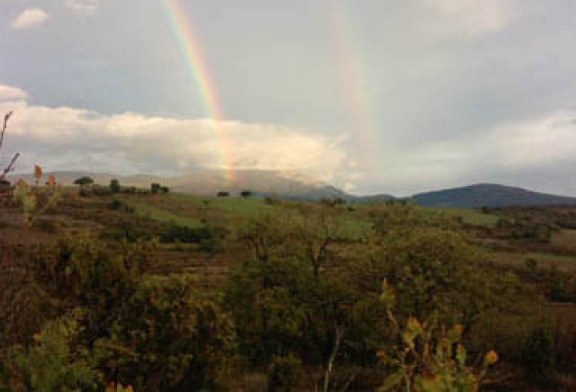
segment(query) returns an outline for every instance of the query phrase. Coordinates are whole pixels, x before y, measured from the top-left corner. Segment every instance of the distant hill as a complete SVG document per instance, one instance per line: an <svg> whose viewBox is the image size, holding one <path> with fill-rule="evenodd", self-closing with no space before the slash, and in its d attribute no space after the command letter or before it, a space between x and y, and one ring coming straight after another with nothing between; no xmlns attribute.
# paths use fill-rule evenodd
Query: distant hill
<svg viewBox="0 0 576 392"><path fill-rule="evenodd" d="M349 195L343 191L326 183L298 173L279 171L257 170L236 170L232 179L226 178L225 172L221 170L209 169L198 169L182 175L169 177L152 176L144 174L130 175L122 175L103 173L97 173L76 171L45 173L44 178L52 174L56 177L57 181L65 185L72 185L77 178L88 176L94 179L96 184L108 185L111 179L118 179L122 186L131 186L149 188L151 183L156 182L169 187L172 191L210 196L215 195L220 191L226 191L238 195L241 191L248 190L257 195L264 196L275 196L285 198L308 200L318 200L322 198L337 198L350 199ZM29 182L34 182L32 173L23 175L12 175L10 180L21 178Z"/></svg>
<svg viewBox="0 0 576 392"><path fill-rule="evenodd" d="M429 192L416 194L410 198L417 204L423 206L446 207L462 207L477 208L485 206L490 207L519 206L550 205L563 205L576 204L576 198L535 192L520 188L494 184L477 184L468 186Z"/></svg>
<svg viewBox="0 0 576 392"><path fill-rule="evenodd" d="M209 196L213 196L220 191L226 191L235 196L246 189L259 196L270 196L298 200L318 200L324 198L340 198L356 204L376 204L398 199L391 195L383 194L360 196L351 195L329 184L301 174L292 172L263 170L236 170L232 179L227 179L223 170L201 168L179 176L165 177L142 174L130 175L121 175L77 171L45 173L44 178L53 173L58 182L71 186L76 179L85 176L92 177L97 184L107 186L112 178L118 179L121 185L149 188L151 183L156 182L169 187L172 191L177 192ZM421 206L445 207L479 208L485 206L489 207L549 205L576 205L576 198L535 192L520 188L494 184L478 184L474 185L415 194L408 199ZM12 175L9 179L13 181L22 178L31 183L34 181L32 173L24 175Z"/></svg>

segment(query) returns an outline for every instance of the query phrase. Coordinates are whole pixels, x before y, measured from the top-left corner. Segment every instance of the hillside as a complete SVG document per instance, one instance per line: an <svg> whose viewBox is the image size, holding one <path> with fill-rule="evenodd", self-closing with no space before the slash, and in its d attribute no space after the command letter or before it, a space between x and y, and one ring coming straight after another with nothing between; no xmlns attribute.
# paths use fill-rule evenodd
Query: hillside
<svg viewBox="0 0 576 392"><path fill-rule="evenodd" d="M556 205L569 205L576 204L576 198L548 194L531 191L520 188L494 184L477 184L468 186L416 194L410 198L417 204L423 206L446 207L460 207L477 208L485 206L490 207L519 206Z"/></svg>
<svg viewBox="0 0 576 392"><path fill-rule="evenodd" d="M149 188L151 183L158 182L176 192L208 196L214 195L221 190L236 194L244 190L248 190L255 194L262 196L276 196L284 198L310 200L317 200L323 198L350 198L345 192L324 182L296 173L279 171L259 170L235 170L233 178L228 179L222 170L200 168L185 174L168 177L155 176L143 174L131 175L123 175L75 171L46 173L46 176L52 174L56 177L57 181L65 185L72 185L75 179L85 176L93 178L97 184L108 185L113 178L118 179L123 186L131 186ZM22 178L29 182L33 182L33 174L12 175L11 181Z"/></svg>

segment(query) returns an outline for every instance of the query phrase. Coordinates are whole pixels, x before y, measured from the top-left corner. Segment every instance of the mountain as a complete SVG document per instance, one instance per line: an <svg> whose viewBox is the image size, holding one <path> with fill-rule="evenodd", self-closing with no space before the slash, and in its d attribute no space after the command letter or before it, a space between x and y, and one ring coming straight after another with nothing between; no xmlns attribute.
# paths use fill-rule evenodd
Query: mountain
<svg viewBox="0 0 576 392"><path fill-rule="evenodd" d="M220 191L226 191L233 195L238 195L241 191L248 190L259 196L271 196L299 200L318 200L324 198L338 198L359 204L377 204L397 199L392 195L382 194L363 196L354 196L326 183L300 173L266 170L235 170L231 178L227 177L226 172L221 170L200 168L183 175L167 177L142 174L130 175L120 175L77 171L45 173L43 179L52 173L58 182L67 185L72 185L76 179L85 176L93 178L96 184L107 186L111 179L118 179L122 186L132 186L149 189L151 183L159 183L164 186L168 186L172 191L209 196L213 196ZM477 184L467 186L415 194L408 199L419 205L435 207L459 207L468 208L512 206L557 205L576 205L576 198L535 192L520 188L494 184ZM23 175L12 175L8 180L15 181L20 177L30 183L35 182L32 173Z"/></svg>
<svg viewBox="0 0 576 392"><path fill-rule="evenodd" d="M322 198L336 198L349 199L351 196L341 190L326 183L298 173L266 170L235 170L232 176L228 178L225 171L220 170L199 168L183 175L167 177L155 176L143 174L131 175L119 175L115 174L74 171L45 173L43 179L53 174L59 183L66 185L72 185L76 179L85 176L93 178L96 184L107 186L111 179L118 179L122 186L132 186L144 188L149 188L151 183L159 183L164 186L168 186L172 191L210 196L220 191L226 191L233 195L245 190L249 190L254 194L262 196L275 196L285 198L308 200L318 200ZM20 175L12 175L9 179L14 181L21 178L33 184L34 179L32 174L24 174Z"/></svg>
<svg viewBox="0 0 576 392"><path fill-rule="evenodd" d="M476 184L468 186L429 192L413 195L411 198L416 204L424 206L445 207L467 207L477 208L485 206L489 207L518 206L553 205L561 205L576 204L576 198L535 192L520 188L494 184Z"/></svg>

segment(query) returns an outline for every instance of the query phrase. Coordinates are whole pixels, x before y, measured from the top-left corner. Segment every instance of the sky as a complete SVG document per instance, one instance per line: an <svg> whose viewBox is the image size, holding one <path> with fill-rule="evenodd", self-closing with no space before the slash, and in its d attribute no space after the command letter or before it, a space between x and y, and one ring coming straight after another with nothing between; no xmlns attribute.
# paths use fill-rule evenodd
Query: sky
<svg viewBox="0 0 576 392"><path fill-rule="evenodd" d="M30 173L37 162L46 170L85 170L123 174L142 173L169 175L190 172L199 167L224 168L233 179L235 169L285 170L307 174L357 194L387 193L402 196L429 190L479 183L499 183L547 192L576 196L576 44L576 2L557 0L75 0L0 0L0 114L13 110L0 163L3 167L14 152L22 153L16 170Z"/></svg>

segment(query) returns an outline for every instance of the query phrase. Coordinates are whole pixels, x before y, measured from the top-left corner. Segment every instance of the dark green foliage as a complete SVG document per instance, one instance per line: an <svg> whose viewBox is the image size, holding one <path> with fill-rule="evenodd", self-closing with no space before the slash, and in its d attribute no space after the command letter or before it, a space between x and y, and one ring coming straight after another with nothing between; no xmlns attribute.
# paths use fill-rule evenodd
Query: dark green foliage
<svg viewBox="0 0 576 392"><path fill-rule="evenodd" d="M263 216L250 222L241 235L249 249L249 257L232 273L227 291L227 301L235 318L241 350L253 363L268 364L274 356L284 356L291 353L307 364L325 365L335 345L337 329L345 329L345 338L341 345L342 354L363 363L369 363L375 360L376 342L382 331L375 327L384 323L384 312L378 302L379 284L373 294L359 286L364 282L350 281L346 260L338 260L334 253L337 247L345 242L350 234L339 224L335 217L308 212L289 212Z"/></svg>
<svg viewBox="0 0 576 392"><path fill-rule="evenodd" d="M82 186L94 184L94 180L90 177L86 176L78 178L74 182L74 184Z"/></svg>
<svg viewBox="0 0 576 392"><path fill-rule="evenodd" d="M92 194L98 196L102 196L109 195L113 193L109 187L100 186L98 185L94 185L92 188Z"/></svg>
<svg viewBox="0 0 576 392"><path fill-rule="evenodd" d="M230 195L230 193L226 191L220 191L218 192L217 193L217 197L222 197L220 198L229 197Z"/></svg>
<svg viewBox="0 0 576 392"><path fill-rule="evenodd" d="M121 191L121 187L118 179L112 179L109 186L111 193L118 193Z"/></svg>
<svg viewBox="0 0 576 392"><path fill-rule="evenodd" d="M152 183L151 186L151 193L153 194L157 194L159 193L161 189L161 185L158 183Z"/></svg>
<svg viewBox="0 0 576 392"><path fill-rule="evenodd" d="M194 228L188 226L174 225L169 225L160 234L159 238L161 242L171 243L172 242L195 243L199 243L206 240L210 239L212 234L209 228L206 227Z"/></svg>
<svg viewBox="0 0 576 392"><path fill-rule="evenodd" d="M527 337L522 348L521 357L522 366L526 377L532 380L543 380L548 376L554 365L554 357L555 353L554 340L552 330L548 325L541 324Z"/></svg>
<svg viewBox="0 0 576 392"><path fill-rule="evenodd" d="M242 192L241 190L240 196L246 198L252 196L252 192L248 190L244 190Z"/></svg>
<svg viewBox="0 0 576 392"><path fill-rule="evenodd" d="M268 392L289 392L294 390L302 365L300 361L292 355L286 356L277 356L273 358L267 369L267 380Z"/></svg>
<svg viewBox="0 0 576 392"><path fill-rule="evenodd" d="M120 200L114 198L111 202L107 205L109 209L121 211L127 213L132 213L134 212L134 208L121 202Z"/></svg>
<svg viewBox="0 0 576 392"><path fill-rule="evenodd" d="M190 391L213 390L218 383L219 375L226 367L227 358L231 353L233 342L232 328L229 320L222 312L215 302L193 289L192 281L184 276L171 276L167 277L150 277L143 280L136 293L129 299L121 316L115 322L110 331L110 336L97 340L95 348L109 378L115 375L120 383L133 385L136 390L161 391Z"/></svg>

